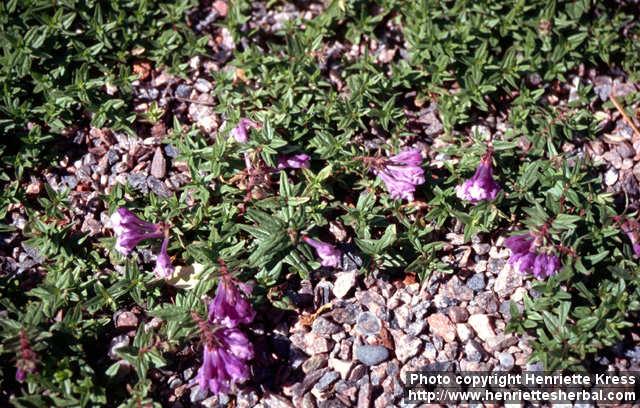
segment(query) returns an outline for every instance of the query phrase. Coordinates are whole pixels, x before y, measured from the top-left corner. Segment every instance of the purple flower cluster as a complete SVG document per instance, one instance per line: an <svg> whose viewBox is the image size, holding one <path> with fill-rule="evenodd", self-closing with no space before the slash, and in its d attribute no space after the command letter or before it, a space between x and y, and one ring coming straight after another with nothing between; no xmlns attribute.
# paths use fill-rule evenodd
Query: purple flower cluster
<svg viewBox="0 0 640 408"><path fill-rule="evenodd" d="M20 355L16 363L16 369L15 380L21 383L24 382L28 374L36 372L37 359L37 355L32 349L28 338L24 330L20 330L19 335L19 339Z"/></svg>
<svg viewBox="0 0 640 408"><path fill-rule="evenodd" d="M456 194L458 198L474 203L482 201L487 201L494 200L501 188L499 184L493 179L492 154L490 149L481 160L474 175L468 180L462 184L456 187Z"/></svg>
<svg viewBox="0 0 640 408"><path fill-rule="evenodd" d="M222 272L214 299L209 303L208 321L199 323L204 340L203 361L196 378L201 389L207 389L214 393L226 393L237 383L245 381L249 376L250 372L248 362L254 355L253 346L247 337L239 328L239 324L248 324L252 322L256 313L247 298L251 292L248 287L232 278L227 272L226 268L223 263L221 267Z"/></svg>
<svg viewBox="0 0 640 408"><path fill-rule="evenodd" d="M416 149L410 149L404 151L385 160L384 164L373 169L377 175L385 184L392 198L398 198L410 201L414 201L414 194L417 186L425 183L424 171L421 166L422 164L422 157L420 151Z"/></svg>
<svg viewBox="0 0 640 408"><path fill-rule="evenodd" d="M252 359L254 354L252 345L246 335L237 328L230 328L220 327L212 331L204 346L202 364L198 371L196 379L202 390L209 390L216 394L229 392L235 383L242 382L249 378L250 371L247 362Z"/></svg>
<svg viewBox="0 0 640 408"><path fill-rule="evenodd" d="M249 129L252 128L257 129L259 128L258 124L246 118L242 118L238 123L231 131L230 133L238 143L247 143L249 139L248 134L249 136Z"/></svg>
<svg viewBox="0 0 640 408"><path fill-rule="evenodd" d="M334 246L330 244L317 240L304 236L303 241L314 248L320 260L321 265L327 267L338 267L340 264L342 255L341 251Z"/></svg>
<svg viewBox="0 0 640 408"><path fill-rule="evenodd" d="M209 314L208 316L210 321L220 323L229 328L236 327L241 324L248 324L252 322L255 316L255 311L248 300L251 290L247 285L237 281L231 277L228 273L223 273L219 281L215 296L209 306Z"/></svg>
<svg viewBox="0 0 640 408"><path fill-rule="evenodd" d="M154 270L157 276L163 277L167 277L172 274L174 269L167 251L168 243L169 239L167 230L165 225L161 223L156 224L148 222L142 220L126 208L120 207L110 216L111 225L114 231L116 238L115 249L127 257L142 240L164 238L160 252L157 256L156 263Z"/></svg>
<svg viewBox="0 0 640 408"><path fill-rule="evenodd" d="M530 273L540 280L556 274L562 266L557 255L553 255L545 252L538 252L539 246L535 237L530 233L526 233L509 237L503 244L511 250L511 254L509 262L519 273Z"/></svg>
<svg viewBox="0 0 640 408"><path fill-rule="evenodd" d="M298 154L287 156L280 156L278 160L278 169L284 169L289 168L296 169L305 168L309 168L310 164L310 158L307 154L301 153L303 154Z"/></svg>

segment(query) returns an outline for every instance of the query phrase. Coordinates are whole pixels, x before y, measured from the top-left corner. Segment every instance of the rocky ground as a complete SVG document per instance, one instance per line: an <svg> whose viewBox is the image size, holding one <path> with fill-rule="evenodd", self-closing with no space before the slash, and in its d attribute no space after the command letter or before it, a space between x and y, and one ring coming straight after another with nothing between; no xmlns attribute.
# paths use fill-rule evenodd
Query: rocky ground
<svg viewBox="0 0 640 408"><path fill-rule="evenodd" d="M514 271L507 262L509 251L501 246L501 239L474 237L471 245L464 245L460 227L447 235L450 256L444 260L457 272L443 276L438 274L419 283L413 274L402 277L380 276L374 272L364 276L357 273L357 262L344 262L354 267L334 274L319 274L309 281L299 282L300 288L291 293L300 314L281 314L254 330L254 336L263 347L264 360L262 384L259 374L253 382L241 387L236 397L207 397L190 382L196 371L190 368L181 373L162 373L175 407L184 406L183 397L187 392L191 402L209 406L225 405L234 399L238 407L336 407L349 406L382 408L402 405L403 385L406 372L414 370L447 370L453 368L462 371L527 370L539 368L526 363L530 350L526 338L505 333L511 300L522 307L522 296L530 291L530 282ZM55 190L69 188L73 205L66 217L72 228L95 237L105 234L108 217L100 196L118 184L126 184L143 193L151 191L160 196L168 196L179 190L190 178L186 164L176 160L179 153L172 145L161 146L167 129L161 124L142 129L139 137L132 137L105 129L92 129L88 134L76 133L74 142L87 148L82 155L71 153L40 177L32 179L27 191L35 197L43 193L45 184ZM603 136L583 146L566 146L603 163L603 181L609 190L637 197L640 174L640 136L617 110L602 109L595 113L602 118ZM138 110L153 100L172 109L176 115L210 133L219 128L221 120L210 107L212 82L202 77L180 80L160 71L152 77L135 83L139 95ZM11 208L11 217L18 232L4 235L2 245L14 251L1 257L3 271L38 276L42 258L22 241L21 231L25 221L21 206ZM637 349L620 346L605 363L625 368L636 364ZM627 92L636 86L609 77L595 76L592 82L605 99L612 86ZM426 126L442 131L435 108L423 113ZM129 327L136 314L114 316L116 327ZM113 348L129 343L126 335L117 335L112 342ZM476 131L500 132L500 123L494 128L476 127ZM272 363L282 368L273 379ZM195 68L202 68L197 58L192 63ZM572 85L566 84L567 94L571 94ZM146 253L147 261L151 265L151 253Z"/></svg>
<svg viewBox="0 0 640 408"><path fill-rule="evenodd" d="M211 407L232 403L239 407L381 407L402 406L404 373L414 370L442 370L479 371L540 369L526 362L531 351L525 338L506 333L511 300L521 307L523 295L531 292L530 281L512 270L507 261L510 252L502 246L501 238L475 237L470 245L463 243L462 225L447 234L450 255L444 260L456 273L434 276L421 282L414 276L382 276L373 271L366 275L357 274L358 263L350 260L339 273L319 274L288 289L298 312L274 312L252 329L260 353L256 360L255 379L239 388L237 396L208 397L192 384L195 369L159 373L174 407L186 406L185 400ZM70 227L97 239L106 234L108 215L100 196L121 183L143 193L152 192L164 198L179 190L191 180L186 164L176 159L180 154L174 146L162 143L168 129L161 123L141 127L136 138L106 129L79 130L69 138L76 148L40 176L32 178L26 192L35 198L45 195L45 184L56 191L68 187L73 205L65 217ZM600 137L583 145L566 144L565 150L602 162L603 182L609 191L637 198L640 194L640 132L620 110L602 106L613 95L618 98L640 89L620 74L578 70L566 84L538 84L548 89L549 104L568 107L579 85L592 85L601 99L593 103L593 112L600 120ZM227 12L216 8L216 16L200 15L200 30L212 30L212 59L192 58L190 78L180 79L162 71L143 72L134 85L137 97L134 110L144 113L153 101L187 125L196 124L207 135L214 136L225 120L214 111L213 80L209 73L221 70L235 47L226 30L209 28L208 24ZM42 257L25 243L21 233L25 223L24 208L17 204L8 210L16 232L2 234L0 245L0 265L4 273L25 273L24 288L42 272ZM443 132L435 103L406 113L426 137L420 141L428 149ZM632 339L601 358L600 363L625 368L636 366L640 355ZM505 115L480 119L476 129L494 134L505 130ZM272 28L289 17L285 14L298 12L294 9L275 15L265 13L250 25ZM115 327L136 327L136 311L123 311L114 316ZM128 343L128 334L117 333L112 340L113 348ZM431 152L434 166L448 158ZM151 265L151 253L146 253L146 261Z"/></svg>

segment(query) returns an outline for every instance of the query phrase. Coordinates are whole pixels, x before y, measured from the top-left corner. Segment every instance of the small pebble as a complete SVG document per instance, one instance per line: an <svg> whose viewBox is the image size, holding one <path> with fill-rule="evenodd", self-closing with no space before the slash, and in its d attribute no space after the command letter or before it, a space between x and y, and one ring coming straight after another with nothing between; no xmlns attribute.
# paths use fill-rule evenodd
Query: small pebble
<svg viewBox="0 0 640 408"><path fill-rule="evenodd" d="M373 366L378 364L388 359L389 357L389 350L383 346L369 345L362 345L357 347L355 352L356 356L359 361L368 366Z"/></svg>

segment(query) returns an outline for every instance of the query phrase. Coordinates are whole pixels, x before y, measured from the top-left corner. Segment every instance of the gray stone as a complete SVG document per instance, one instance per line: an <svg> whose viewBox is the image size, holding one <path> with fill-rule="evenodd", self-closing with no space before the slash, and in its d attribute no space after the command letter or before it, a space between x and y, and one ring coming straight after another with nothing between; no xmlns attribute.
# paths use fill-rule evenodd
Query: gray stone
<svg viewBox="0 0 640 408"><path fill-rule="evenodd" d="M321 316L316 318L313 322L312 327L312 332L313 332L319 335L325 336L329 336L341 331L341 327L325 318Z"/></svg>
<svg viewBox="0 0 640 408"><path fill-rule="evenodd" d="M336 398L333 398L322 401L317 402L317 408L347 408L347 406L338 399Z"/></svg>
<svg viewBox="0 0 640 408"><path fill-rule="evenodd" d="M196 90L197 90L202 93L205 93L210 92L212 86L210 82L202 78L198 78L196 81L194 86Z"/></svg>
<svg viewBox="0 0 640 408"><path fill-rule="evenodd" d="M382 327L380 319L372 312L363 312L358 315L357 319L356 330L364 335L375 335L379 334Z"/></svg>
<svg viewBox="0 0 640 408"><path fill-rule="evenodd" d="M148 185L151 190L152 191L159 196L164 197L169 197L173 194L171 192L165 184L154 176L148 176L147 181Z"/></svg>
<svg viewBox="0 0 640 408"><path fill-rule="evenodd" d="M327 354L321 353L323 354L317 354L311 357L305 361L302 365L302 369L304 373L308 373L313 371L317 371L317 370L326 366L328 357Z"/></svg>
<svg viewBox="0 0 640 408"><path fill-rule="evenodd" d="M421 299L419 304L418 304L413 308L414 318L416 321L423 320L429 311L429 307L431 306L431 302L427 300L423 300Z"/></svg>
<svg viewBox="0 0 640 408"><path fill-rule="evenodd" d="M483 274L477 273L467 280L466 285L471 289L477 292L484 289L486 285L484 276Z"/></svg>
<svg viewBox="0 0 640 408"><path fill-rule="evenodd" d="M408 305L403 305L394 310L395 321L396 321L399 328L405 329L411 321L413 313Z"/></svg>
<svg viewBox="0 0 640 408"><path fill-rule="evenodd" d="M359 364L358 363L351 371L348 377L349 382L350 381L357 381L359 380L366 374L367 370L366 366Z"/></svg>
<svg viewBox="0 0 640 408"><path fill-rule="evenodd" d="M486 254L490 251L491 247L490 244L484 243L479 243L477 244L473 244L472 247L476 254L478 255L482 255Z"/></svg>
<svg viewBox="0 0 640 408"><path fill-rule="evenodd" d="M308 393L303 396L302 400L301 405L302 408L315 408L316 406L316 400L314 396L310 393Z"/></svg>
<svg viewBox="0 0 640 408"><path fill-rule="evenodd" d="M353 288L356 282L356 276L359 270L350 270L352 271L338 273L335 280L333 289L333 293L336 297L340 299L345 297L349 291Z"/></svg>
<svg viewBox="0 0 640 408"><path fill-rule="evenodd" d="M478 294L475 298L476 304L486 313L491 314L495 313L498 309L498 301L494 293L490 292L485 292Z"/></svg>
<svg viewBox="0 0 640 408"><path fill-rule="evenodd" d="M368 366L373 366L381 363L389 358L389 350L383 346L371 345L362 345L357 347L355 351L356 357L359 361Z"/></svg>
<svg viewBox="0 0 640 408"><path fill-rule="evenodd" d="M158 98L159 94L159 93L158 89L154 88L140 88L139 91L139 97L142 99L154 100Z"/></svg>
<svg viewBox="0 0 640 408"><path fill-rule="evenodd" d="M451 299L455 299L459 301L470 301L473 297L473 291L468 287L463 285L461 281L457 276L453 276L447 283L446 288L446 293L447 297Z"/></svg>
<svg viewBox="0 0 640 408"><path fill-rule="evenodd" d="M493 324L490 318L485 314L476 314L471 316L468 320L469 324L483 341L487 341L491 338L495 337L495 333L493 329Z"/></svg>
<svg viewBox="0 0 640 408"><path fill-rule="evenodd" d="M535 363L530 363L526 364L525 369L525 371L543 371L544 367L544 366L541 362L537 362Z"/></svg>
<svg viewBox="0 0 640 408"><path fill-rule="evenodd" d="M323 368L318 370L309 372L302 381L296 384L292 388L292 394L294 398L300 398L314 386L319 380L328 370L328 368Z"/></svg>
<svg viewBox="0 0 640 408"><path fill-rule="evenodd" d="M179 152L176 147L175 148L172 144L168 144L164 146L164 151L167 156L171 158L175 158L179 156Z"/></svg>
<svg viewBox="0 0 640 408"><path fill-rule="evenodd" d="M119 313L115 316L115 326L118 328L126 328L130 329L138 326L138 319L136 315L132 312L128 311L124 311Z"/></svg>
<svg viewBox="0 0 640 408"><path fill-rule="evenodd" d="M127 176L127 180L129 184L133 189L138 190L144 192L148 191L147 184L147 178L146 174L140 173L131 173Z"/></svg>
<svg viewBox="0 0 640 408"><path fill-rule="evenodd" d="M515 361L513 355L507 352L502 352L497 355L497 357L500 363L501 367L505 368L505 369L509 370L514 367L515 363Z"/></svg>
<svg viewBox="0 0 640 408"><path fill-rule="evenodd" d="M517 337L510 335L506 336L502 333L497 335L486 340L486 345L487 349L493 352L501 351L509 347L518 343Z"/></svg>
<svg viewBox="0 0 640 408"><path fill-rule="evenodd" d="M182 380L177 376L174 376L170 378L168 382L169 388L173 390L174 389L183 384Z"/></svg>
<svg viewBox="0 0 640 408"><path fill-rule="evenodd" d="M255 390L246 390L242 388L238 390L236 397L236 403L238 408L251 408L256 406L259 400L259 396Z"/></svg>
<svg viewBox="0 0 640 408"><path fill-rule="evenodd" d="M340 350L338 354L338 357L345 360L351 360L351 356L353 347L353 338L345 338L347 339L343 339L340 343Z"/></svg>
<svg viewBox="0 0 640 408"><path fill-rule="evenodd" d="M337 372L333 371L328 371L322 376L314 387L317 391L322 392L327 391L331 386L334 383L341 377Z"/></svg>
<svg viewBox="0 0 640 408"><path fill-rule="evenodd" d="M612 81L610 77L604 76L598 76L593 79L594 87L594 91L603 102L607 101L611 92L612 86Z"/></svg>
<svg viewBox="0 0 640 408"><path fill-rule="evenodd" d="M487 264L487 272L491 274L498 274L504 267L507 262L505 259L499 258L490 258Z"/></svg>
<svg viewBox="0 0 640 408"><path fill-rule="evenodd" d="M175 94L177 97L185 99L189 99L191 94L192 89L191 86L184 84L179 84L176 89Z"/></svg>
<svg viewBox="0 0 640 408"><path fill-rule="evenodd" d="M304 335L304 350L307 354L312 355L323 353L327 353L332 349L334 342L330 339L326 338L313 332L309 332Z"/></svg>
<svg viewBox="0 0 640 408"><path fill-rule="evenodd" d="M395 352L397 357L400 362L404 363L412 357L419 353L421 348L422 342L421 340L417 338L410 335L401 335L396 341L395 348Z"/></svg>
<svg viewBox="0 0 640 408"><path fill-rule="evenodd" d="M424 124L425 124L424 131L427 135L432 136L436 135L441 132L444 128L442 124L438 118L436 113L433 111L428 111L424 114L420 114L419 121Z"/></svg>
<svg viewBox="0 0 640 408"><path fill-rule="evenodd" d="M370 371L370 381L373 386L377 386L381 385L385 378L387 378L387 372L386 368L388 363L383 363L378 365L371 368Z"/></svg>
<svg viewBox="0 0 640 408"><path fill-rule="evenodd" d="M421 319L409 325L406 330L407 333L414 336L418 336L423 333L425 329L427 324L425 320Z"/></svg>
<svg viewBox="0 0 640 408"><path fill-rule="evenodd" d="M468 324L460 323L461 324L456 324L456 330L458 338L463 342L465 342L473 336L473 333Z"/></svg>
<svg viewBox="0 0 640 408"><path fill-rule="evenodd" d="M366 290L368 291L356 292L356 298L359 302L362 305L372 312L378 317L381 318L386 317L387 313L386 302L384 298L380 294L375 292L372 290Z"/></svg>
<svg viewBox="0 0 640 408"><path fill-rule="evenodd" d="M500 313L506 318L511 318L510 305L511 302L508 300L501 303L499 309ZM521 312L523 311L523 305L520 303L515 303L517 309Z"/></svg>
<svg viewBox="0 0 640 408"><path fill-rule="evenodd" d="M387 408L393 406L393 400L394 400L393 396L388 394L386 391L377 397L374 403L374 407L377 408Z"/></svg>
<svg viewBox="0 0 640 408"><path fill-rule="evenodd" d="M619 175L617 170L613 168L609 168L605 173L604 178L605 183L607 186L611 186L615 184L618 180Z"/></svg>
<svg viewBox="0 0 640 408"><path fill-rule="evenodd" d="M446 296L441 294L434 295L433 302L437 309L445 309L450 306L456 305L458 302L456 299L450 298Z"/></svg>
<svg viewBox="0 0 640 408"><path fill-rule="evenodd" d="M273 408L295 408L288 399L282 396L270 393L262 399L266 407Z"/></svg>
<svg viewBox="0 0 640 408"><path fill-rule="evenodd" d="M348 251L344 251L342 258L342 268L347 271L356 270L362 266L363 262L361 257L355 253Z"/></svg>
<svg viewBox="0 0 640 408"><path fill-rule="evenodd" d="M523 279L522 275L516 271L508 265L505 265L500 271L494 283L494 291L499 295L504 298L511 294L514 290L522 285Z"/></svg>
<svg viewBox="0 0 640 408"><path fill-rule="evenodd" d="M347 379L350 371L353 365L353 361L339 360L341 359L331 358L329 361L329 367L333 369L340 374L342 379Z"/></svg>
<svg viewBox="0 0 640 408"><path fill-rule="evenodd" d="M425 342L424 346L424 350L422 354L423 357L433 360L436 358L437 354L437 350L433 343L429 342Z"/></svg>
<svg viewBox="0 0 640 408"><path fill-rule="evenodd" d="M187 381L188 380L192 378L195 374L196 373L196 369L193 367L189 367L183 371L182 376L183 380Z"/></svg>
<svg viewBox="0 0 640 408"><path fill-rule="evenodd" d="M208 395L208 390L204 389L202 389L197 385L196 385L191 388L190 393L190 399L191 403L197 403L204 400Z"/></svg>
<svg viewBox="0 0 640 408"><path fill-rule="evenodd" d="M372 388L368 376L364 376L361 380L358 381L359 389L357 404L357 408L370 408L371 404L372 394Z"/></svg>
<svg viewBox="0 0 640 408"><path fill-rule="evenodd" d="M480 362L483 358L485 354L484 350L482 348L478 343L473 340L469 340L466 344L464 349L468 360L474 362Z"/></svg>
<svg viewBox="0 0 640 408"><path fill-rule="evenodd" d="M159 179L163 179L166 174L166 160L163 155L161 148L157 147L154 153L151 164L151 169L150 171L151 175Z"/></svg>
<svg viewBox="0 0 640 408"><path fill-rule="evenodd" d="M462 323L466 322L469 316L467 309L459 306L454 306L449 309L449 311L448 315L452 322L457 323Z"/></svg>
<svg viewBox="0 0 640 408"><path fill-rule="evenodd" d="M355 323L358 315L362 311L358 305L351 303L347 303L345 304L334 308L328 315L332 317L335 322L341 324L347 324L351 325Z"/></svg>

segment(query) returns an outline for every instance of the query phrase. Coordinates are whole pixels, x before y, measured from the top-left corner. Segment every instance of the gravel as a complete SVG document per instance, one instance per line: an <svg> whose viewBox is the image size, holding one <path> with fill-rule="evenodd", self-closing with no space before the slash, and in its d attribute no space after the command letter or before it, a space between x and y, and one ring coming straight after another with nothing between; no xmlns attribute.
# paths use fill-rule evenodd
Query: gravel
<svg viewBox="0 0 640 408"><path fill-rule="evenodd" d="M378 364L388 359L390 354L388 349L382 346L368 345L362 345L357 347L355 353L357 359L364 364L368 366L373 366Z"/></svg>

